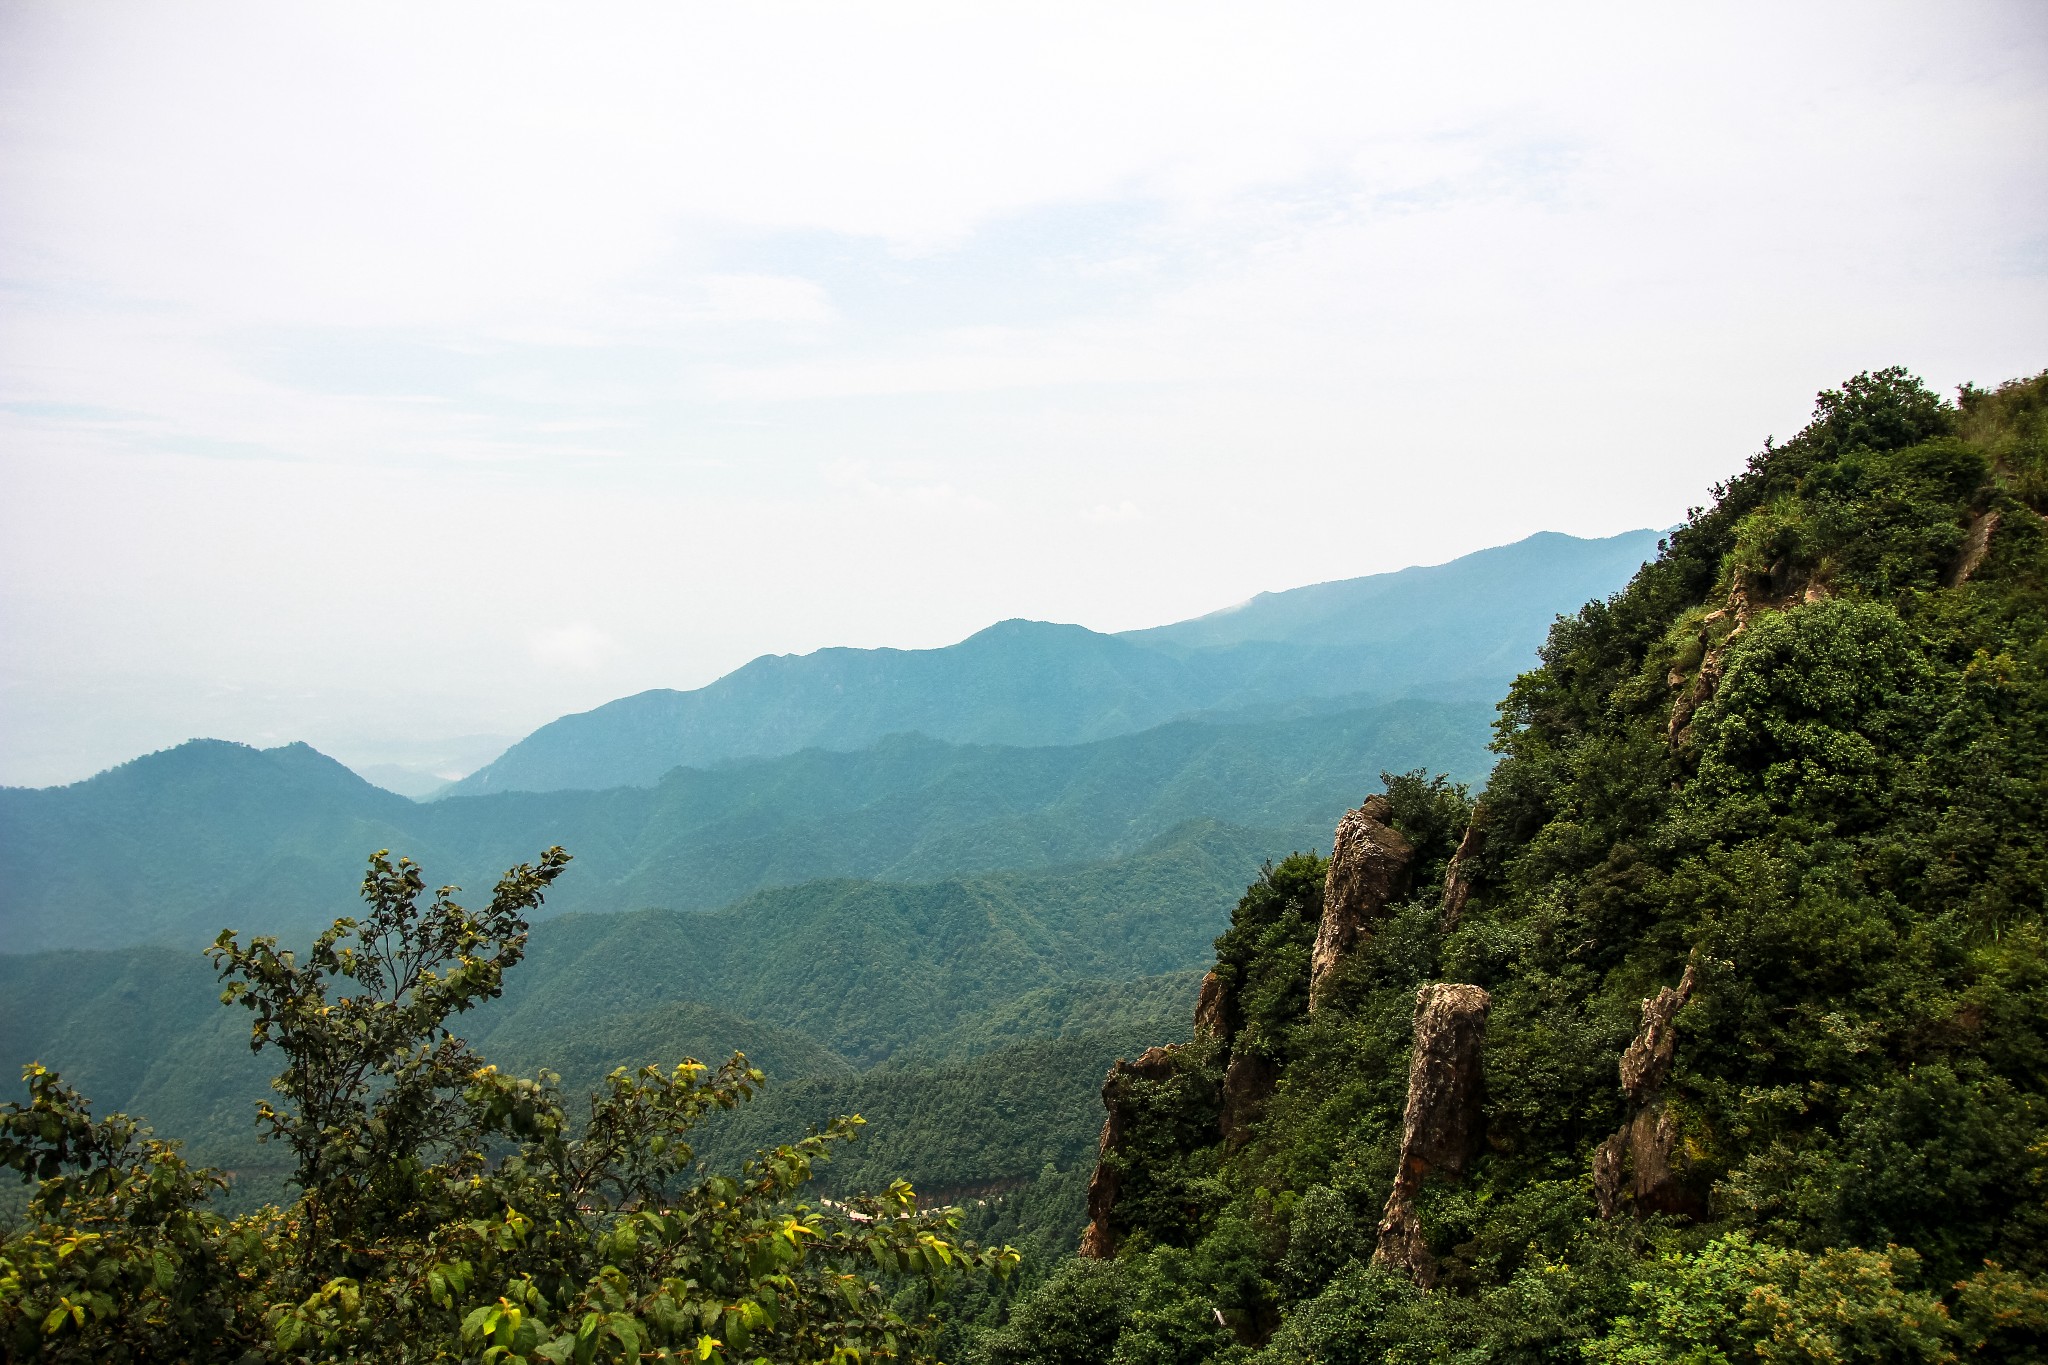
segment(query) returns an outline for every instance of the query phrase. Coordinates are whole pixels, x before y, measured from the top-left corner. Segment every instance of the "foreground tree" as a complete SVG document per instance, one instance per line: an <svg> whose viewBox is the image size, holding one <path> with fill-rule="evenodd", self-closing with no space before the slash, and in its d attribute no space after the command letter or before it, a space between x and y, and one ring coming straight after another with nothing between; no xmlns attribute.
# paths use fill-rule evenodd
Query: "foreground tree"
<svg viewBox="0 0 2048 1365"><path fill-rule="evenodd" d="M553 1073L518 1079L491 1068L450 1029L453 1017L500 993L504 976L523 957L530 915L570 859L559 847L505 873L485 911L464 910L444 886L424 906L425 880L412 862L375 855L363 885L367 916L336 921L305 956L224 932L209 951L225 984L222 1000L252 1010L252 1048L277 1048L286 1061L259 1122L295 1156L295 1202L229 1221L207 1207L223 1176L197 1169L123 1115L95 1121L86 1101L40 1065L27 1068L30 1102L0 1107L0 1162L38 1184L23 1224L0 1239L0 1348L16 1359L129 1360L861 1361L925 1361L937 1326L926 1309L956 1279L1008 1272L1016 1253L960 1244L954 1211L922 1211L905 1183L831 1213L798 1200L815 1167L861 1126L855 1117L759 1156L733 1177L698 1169L687 1135L705 1115L751 1098L765 1078L737 1055L715 1070L689 1059L669 1070L615 1071L574 1120Z"/></svg>

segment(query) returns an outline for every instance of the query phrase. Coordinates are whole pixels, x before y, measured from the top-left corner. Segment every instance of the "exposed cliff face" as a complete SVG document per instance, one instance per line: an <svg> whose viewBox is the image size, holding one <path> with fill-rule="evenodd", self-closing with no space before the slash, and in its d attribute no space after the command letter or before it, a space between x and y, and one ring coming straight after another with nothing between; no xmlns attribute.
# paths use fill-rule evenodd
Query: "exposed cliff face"
<svg viewBox="0 0 2048 1365"><path fill-rule="evenodd" d="M1374 1262L1399 1271L1426 1288L1435 1281L1435 1265L1422 1234L1415 1203L1426 1177L1460 1176L1484 1142L1482 1049L1491 998L1485 990L1470 984L1433 983L1418 990L1400 1162L1379 1228Z"/></svg>
<svg viewBox="0 0 2048 1365"><path fill-rule="evenodd" d="M1663 1089L1675 1062L1677 1039L1675 1019L1695 991L1695 968L1689 963L1677 987L1664 987L1653 997L1643 1001L1640 1031L1621 1055L1619 1070L1622 1087L1632 1103L1632 1112L1621 1128L1597 1147L1593 1160L1594 1192L1602 1218L1612 1218L1626 1206L1638 1212L1697 1213L1702 1202L1686 1183L1679 1154L1683 1129L1663 1097Z"/></svg>
<svg viewBox="0 0 2048 1365"><path fill-rule="evenodd" d="M1375 796L1344 816L1336 828L1328 870L1321 920L1311 956L1309 1009L1314 1013L1332 973L1371 931L1404 889L1414 851L1408 840L1391 825L1392 805L1384 796Z"/></svg>
<svg viewBox="0 0 2048 1365"><path fill-rule="evenodd" d="M1944 577L1944 585L1953 588L1967 582L1981 567L1989 553L1992 539L2001 524L2001 511L1994 508L1973 517L1962 548L1955 562Z"/></svg>
<svg viewBox="0 0 2048 1365"><path fill-rule="evenodd" d="M1088 1194L1089 1221L1078 1252L1084 1257L1107 1258L1115 1254L1116 1238L1112 1221L1122 1182L1116 1157L1122 1153L1132 1119L1126 1102L1132 1080L1166 1080L1176 1069L1180 1047L1171 1045L1150 1047L1135 1061L1117 1060L1106 1076L1101 1093L1107 1114L1099 1142L1097 1166L1091 1178Z"/></svg>

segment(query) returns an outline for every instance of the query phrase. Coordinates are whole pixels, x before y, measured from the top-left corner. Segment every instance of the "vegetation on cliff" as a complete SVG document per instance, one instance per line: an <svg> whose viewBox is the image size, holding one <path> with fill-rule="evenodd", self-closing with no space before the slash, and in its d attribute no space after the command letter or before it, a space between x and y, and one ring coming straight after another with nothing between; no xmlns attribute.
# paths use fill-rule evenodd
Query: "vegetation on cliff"
<svg viewBox="0 0 2048 1365"><path fill-rule="evenodd" d="M1902 371L1887 369L1822 394L1812 424L1715 491L1626 590L1563 621L1500 708L1497 768L1471 815L1449 785L1393 776L1378 814L1399 834L1404 873L1310 1001L1311 961L1335 876L1316 858L1268 868L1222 937L1195 1038L1111 1080L1114 1194L1097 1208L1096 1258L1071 1260L978 1347L986 1362L1685 1361L2039 1359L2048 1342L2048 529L2048 375L1944 402ZM1425 997L1443 981L1473 989L1481 1141L1469 1162L1431 1164L1430 1097L1452 1083L1411 1055Z"/></svg>

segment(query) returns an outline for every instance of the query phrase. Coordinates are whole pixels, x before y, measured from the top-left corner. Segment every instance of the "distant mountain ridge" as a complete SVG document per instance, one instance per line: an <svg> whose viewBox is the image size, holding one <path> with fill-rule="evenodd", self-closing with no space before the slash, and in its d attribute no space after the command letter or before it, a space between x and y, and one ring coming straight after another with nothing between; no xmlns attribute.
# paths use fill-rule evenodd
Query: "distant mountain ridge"
<svg viewBox="0 0 2048 1365"><path fill-rule="evenodd" d="M1659 531L1642 529L1595 540L1542 531L1514 543L1480 550L1444 563L1257 594L1245 602L1173 624L1122 632L1116 638L1153 647L1187 651L1255 643L1308 643L1331 648L1371 645L1422 650L1425 669L1432 666L1510 664L1519 672L1525 661L1506 658L1504 651L1532 652L1549 630L1546 617L1532 645L1521 650L1531 616L1549 609L1553 617L1619 588L1647 560L1655 557ZM1440 640L1442 622L1455 615L1466 632L1494 639L1493 653Z"/></svg>
<svg viewBox="0 0 2048 1365"><path fill-rule="evenodd" d="M198 946L229 924L246 932L299 934L359 908L354 895L366 853L384 847L415 857L433 878L482 895L503 868L558 842L577 855L576 873L550 896L548 910L711 909L761 889L830 876L914 880L1003 869L1043 868L1125 855L1187 820L1214 819L1265 831L1276 842L1318 840L1380 769L1430 765L1475 780L1487 770L1487 706L1407 701L1318 715L1233 724L1182 722L1082 745L1029 748L954 744L903 734L854 753L817 749L710 769L676 768L654 786L464 797L420 805L376 787L302 743L262 751L222 741L192 741L63 788L0 790L0 952L153 943Z"/></svg>
<svg viewBox="0 0 2048 1365"><path fill-rule="evenodd" d="M1033 746L1078 744L1141 731L1186 716L1335 697L1366 701L1417 695L1490 699L1533 659L1555 616L1620 588L1655 551L1658 532L1642 530L1593 541L1548 532L1436 565L1260 595L1239 607L1165 626L1108 636L1079 626L1020 620L1003 621L949 647L926 650L832 648L805 655L765 655L700 689L647 691L548 723L443 794L651 786L672 768L788 754L807 748L861 749L892 733L914 731L949 742Z"/></svg>

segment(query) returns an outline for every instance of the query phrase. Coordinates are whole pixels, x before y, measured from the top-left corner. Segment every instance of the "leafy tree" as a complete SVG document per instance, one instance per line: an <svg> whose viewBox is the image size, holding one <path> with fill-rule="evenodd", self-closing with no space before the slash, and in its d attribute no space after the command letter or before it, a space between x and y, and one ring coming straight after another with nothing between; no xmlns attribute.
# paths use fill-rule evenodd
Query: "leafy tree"
<svg viewBox="0 0 2048 1365"><path fill-rule="evenodd" d="M935 1297L958 1279L1008 1272L1016 1253L980 1250L957 1239L958 1212L921 1210L908 1184L828 1210L798 1201L803 1185L862 1121L847 1117L745 1163L737 1177L703 1171L687 1136L706 1114L750 1099L764 1079L737 1054L717 1071L688 1059L670 1069L617 1070L573 1117L551 1072L520 1079L491 1068L450 1029L452 1018L497 993L525 947L528 915L569 861L558 847L504 875L485 911L466 911L444 887L423 907L420 869L378 853L362 886L369 914L337 923L301 958L264 937L245 945L224 933L211 950L230 1001L253 1011L252 1047L278 1049L286 1060L260 1121L296 1158L297 1199L230 1222L205 1205L224 1178L194 1169L123 1116L94 1121L86 1102L40 1066L29 1067L30 1103L0 1109L0 1160L38 1185L25 1224L0 1241L0 1327L12 1358L60 1360L284 1359L552 1361L852 1361L929 1359Z"/></svg>
<svg viewBox="0 0 2048 1365"><path fill-rule="evenodd" d="M1610 1334L1586 1347L1588 1365L1647 1365L1676 1360L1706 1365L1743 1358L1769 1362L1935 1362L1956 1360L1953 1348L1962 1332L1939 1297L1910 1287L1919 1258L1910 1248L1893 1248L1882 1254L1854 1248L1811 1255L1758 1243L1736 1232L1689 1255L1673 1254L1660 1259L1634 1288L1634 1311L1617 1318Z"/></svg>

